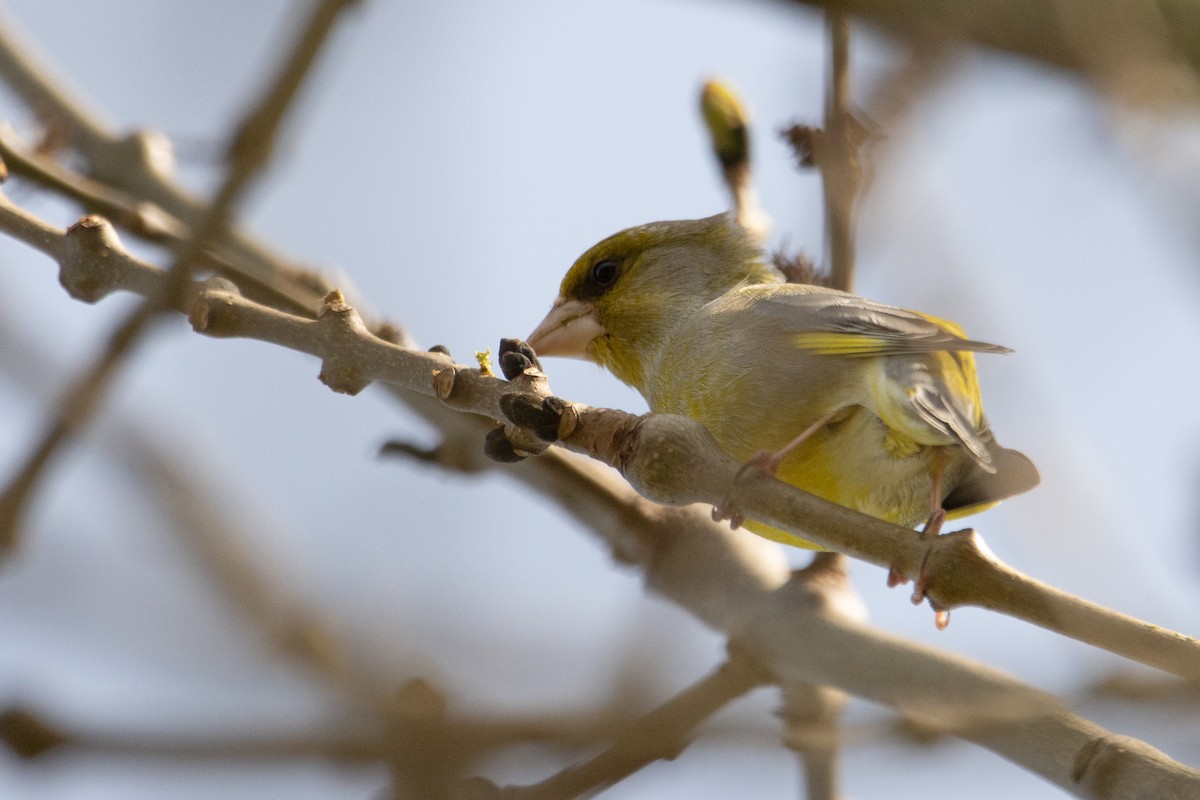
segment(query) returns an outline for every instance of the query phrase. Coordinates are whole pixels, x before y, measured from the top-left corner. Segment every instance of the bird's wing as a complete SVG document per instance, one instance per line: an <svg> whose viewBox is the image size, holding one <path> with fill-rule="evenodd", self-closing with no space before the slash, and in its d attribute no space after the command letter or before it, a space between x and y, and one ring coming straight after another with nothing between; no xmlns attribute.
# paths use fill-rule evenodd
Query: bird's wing
<svg viewBox="0 0 1200 800"><path fill-rule="evenodd" d="M879 356L966 351L997 353L1011 353L1009 348L965 338L960 327L951 322L839 292L783 292L778 290L757 304L760 311L778 318L793 332L793 344L800 349L820 355L861 356Z"/></svg>
<svg viewBox="0 0 1200 800"><path fill-rule="evenodd" d="M813 355L851 358L885 357L870 370L878 370L879 380L871 382L874 410L890 428L902 432L924 445L955 442L961 445L984 472L995 472L989 445L991 436L984 421L973 359L970 352L1010 353L1007 348L966 338L961 328L953 323L837 291L766 289L756 308L782 327L794 348Z"/></svg>
<svg viewBox="0 0 1200 800"><path fill-rule="evenodd" d="M977 424L975 414L978 403L977 384L964 380L961 364L949 354L940 354L945 362L938 374L931 373L924 364L914 362L901 366L899 370L886 370L891 378L902 391L890 393L890 401L898 406L901 413L915 413L920 420L934 430L957 441L985 473L996 472L989 446L991 435L985 423ZM949 375L945 374L947 370L958 371Z"/></svg>

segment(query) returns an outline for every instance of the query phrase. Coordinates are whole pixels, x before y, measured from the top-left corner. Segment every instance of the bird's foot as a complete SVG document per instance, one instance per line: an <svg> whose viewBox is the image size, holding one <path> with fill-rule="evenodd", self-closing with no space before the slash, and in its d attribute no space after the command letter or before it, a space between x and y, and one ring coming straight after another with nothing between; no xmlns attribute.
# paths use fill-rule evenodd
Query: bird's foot
<svg viewBox="0 0 1200 800"><path fill-rule="evenodd" d="M946 515L944 509L937 509L928 519L921 533L921 538L928 543L915 579L911 599L913 605L919 605L927 599L930 578L927 571L928 560L932 551L932 540L939 535L946 519ZM890 588L907 583L910 577L897 564L893 564L889 569L887 584ZM949 625L949 611L938 606L930 599L930 604L935 613L935 624L939 630L944 630Z"/></svg>
<svg viewBox="0 0 1200 800"><path fill-rule="evenodd" d="M777 453L769 451L759 451L744 463L736 474L731 487L723 502L719 505L715 505L712 510L712 517L715 522L728 520L732 529L738 529L744 521L744 516L737 509L735 497L738 484L748 471L755 469L763 472L771 477L775 477L780 461Z"/></svg>
<svg viewBox="0 0 1200 800"><path fill-rule="evenodd" d="M914 588L911 600L914 605L918 605L926 599L929 582L927 567L930 554L932 550L932 540L939 535L946 519L946 512L940 508L931 515L922 531L921 536L926 542L926 547L917 576L914 582ZM949 624L949 610L940 607L930 600L930 605L935 613L935 625L938 630L945 630Z"/></svg>
<svg viewBox="0 0 1200 800"><path fill-rule="evenodd" d="M737 530L744 522L744 516L734 510L728 498L721 506L714 505L711 512L713 521L718 523L724 521L729 520L731 530Z"/></svg>

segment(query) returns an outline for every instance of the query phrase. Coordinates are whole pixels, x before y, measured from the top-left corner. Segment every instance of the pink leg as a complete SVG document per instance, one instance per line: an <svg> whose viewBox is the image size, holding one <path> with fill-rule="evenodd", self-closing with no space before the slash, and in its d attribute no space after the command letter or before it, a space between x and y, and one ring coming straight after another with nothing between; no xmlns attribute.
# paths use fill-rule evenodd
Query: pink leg
<svg viewBox="0 0 1200 800"><path fill-rule="evenodd" d="M922 531L922 538L930 539L939 535L946 518L946 512L941 506L941 483L944 466L941 457L936 457L932 478L931 513ZM914 605L918 605L925 599L928 586L928 577L926 569L930 551L927 547L915 581L912 601ZM949 611L938 607L930 602L935 612L935 624L938 630L943 630L949 625Z"/></svg>
<svg viewBox="0 0 1200 800"><path fill-rule="evenodd" d="M712 513L713 520L718 522L728 518L732 529L740 527L744 517L735 510L732 495L737 483L748 470L756 468L774 478L783 461L792 454L815 433L827 425L842 409L836 409L821 418L807 428L799 435L779 450L774 452L765 450L755 453L739 470L734 479L734 484L724 502L721 506L714 506Z"/></svg>

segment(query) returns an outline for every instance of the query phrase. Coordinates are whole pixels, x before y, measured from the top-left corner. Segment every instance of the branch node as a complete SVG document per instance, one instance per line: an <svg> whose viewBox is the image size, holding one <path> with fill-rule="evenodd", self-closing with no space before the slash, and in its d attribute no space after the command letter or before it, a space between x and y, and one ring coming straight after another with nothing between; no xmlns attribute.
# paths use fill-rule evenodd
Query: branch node
<svg viewBox="0 0 1200 800"><path fill-rule="evenodd" d="M85 215L67 229L59 259L59 282L74 299L94 303L111 293L128 285L130 278L127 261L114 255L124 251L115 230L108 220L96 215Z"/></svg>
<svg viewBox="0 0 1200 800"><path fill-rule="evenodd" d="M995 575L1002 565L991 552L978 532L971 528L936 536L926 543L919 553L921 560L918 572L923 577L922 596L928 598L931 606L936 611L948 611L969 602L978 595L977 577L984 574ZM965 576L972 576L969 580L964 582Z"/></svg>
<svg viewBox="0 0 1200 800"><path fill-rule="evenodd" d="M501 396L499 403L503 413L515 426L529 430L541 440L548 443L558 440L561 420L567 403L559 397L548 397L539 399L528 394L514 392Z"/></svg>
<svg viewBox="0 0 1200 800"><path fill-rule="evenodd" d="M413 678L398 689L393 698L393 711L398 716L415 723L431 722L443 719L446 714L446 697L427 680L420 678Z"/></svg>
<svg viewBox="0 0 1200 800"><path fill-rule="evenodd" d="M118 142L119 161L127 165L136 164L146 171L161 178L170 178L173 174L176 166L172 143L169 137L157 131L143 129L132 131Z"/></svg>
<svg viewBox="0 0 1200 800"><path fill-rule="evenodd" d="M580 414L574 404L564 402L564 406L560 415L556 436L557 440L566 440L577 430L580 420ZM554 397L553 399L562 402L561 398Z"/></svg>
<svg viewBox="0 0 1200 800"><path fill-rule="evenodd" d="M581 409L581 421L586 422L570 441L583 438L594 448L595 456L619 470L644 497L668 505L683 505L701 500L694 491L701 472L721 469L717 462L697 464L695 469L681 468L680 453L720 453L719 449L707 430L689 418L672 414L652 414L640 416L609 409Z"/></svg>
<svg viewBox="0 0 1200 800"><path fill-rule="evenodd" d="M442 369L433 371L432 376L432 384L436 395L441 401L445 402L449 400L453 392L455 385L457 373L457 367L453 366Z"/></svg>
<svg viewBox="0 0 1200 800"><path fill-rule="evenodd" d="M358 313L345 299L340 290L334 289L325 296L322 306L318 313L318 320L325 342L324 354L319 379L333 391L353 396L359 393L371 383L370 375L365 374L356 351L357 344L370 334Z"/></svg>
<svg viewBox="0 0 1200 800"><path fill-rule="evenodd" d="M344 363L340 358L325 358L318 376L321 382L335 392L352 396L357 395L371 383L370 378L364 376L361 369L354 362Z"/></svg>
<svg viewBox="0 0 1200 800"><path fill-rule="evenodd" d="M1127 736L1109 735L1093 738L1080 748L1074 759L1071 770L1071 779L1086 790L1089 796L1105 797L1114 794L1113 787L1119 783L1133 761L1147 754L1148 747L1145 743Z"/></svg>
<svg viewBox="0 0 1200 800"><path fill-rule="evenodd" d="M323 317L327 314L333 313L334 314L344 313L352 310L340 290L335 288L326 295L323 299L323 304L319 312L319 317Z"/></svg>
<svg viewBox="0 0 1200 800"><path fill-rule="evenodd" d="M523 460L526 456L516 451L506 432L506 426L500 425L491 430L485 437L484 452L489 459L501 463L516 463Z"/></svg>
<svg viewBox="0 0 1200 800"><path fill-rule="evenodd" d="M236 319L236 308L241 299L240 292L232 282L218 277L210 277L200 284L200 288L188 311L189 322L195 332L208 336L218 338L234 337L244 334Z"/></svg>

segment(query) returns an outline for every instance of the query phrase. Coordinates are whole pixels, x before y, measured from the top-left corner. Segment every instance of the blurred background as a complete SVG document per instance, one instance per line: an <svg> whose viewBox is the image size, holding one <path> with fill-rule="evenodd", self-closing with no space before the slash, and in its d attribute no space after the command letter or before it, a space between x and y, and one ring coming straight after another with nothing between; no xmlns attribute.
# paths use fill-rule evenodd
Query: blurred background
<svg viewBox="0 0 1200 800"><path fill-rule="evenodd" d="M19 554L0 570L0 705L27 708L96 744L27 762L0 751L0 796L55 799L378 797L388 779L382 766L319 757L263 758L127 753L121 742L186 743L316 737L354 722L343 695L268 643L258 626L214 582L135 462L150 449L186 467L214 511L241 524L239 545L281 596L297 599L343 640L358 667L398 686L419 677L443 693L451 713L486 719L540 714L583 720L622 699L647 709L705 674L721 657L724 643L681 610L644 593L637 574L617 566L599 542L503 475L472 479L374 455L387 438L437 443L417 419L375 388L349 399L318 384L315 359L258 342L203 339L174 317L141 346L88 439L70 448L44 487ZM1100 603L1197 636L1200 397L1199 124L1196 105L1105 93L1081 77L993 51L962 50L893 103L906 51L873 31L854 29L854 100L885 123L861 217L858 293L962 322L973 337L1014 347L1015 355L979 359L989 417L1000 440L1038 462L1043 486L971 521L1001 558L1028 574ZM568 263L596 240L630 224L716 214L728 205L696 111L701 82L718 74L737 87L752 109L757 186L779 244L821 257L823 216L819 176L797 172L776 130L795 121L819 124L824 102L826 39L822 15L795 4L693 0L469 3L367 2L338 31L243 221L286 254L333 274L357 303L465 360L506 336L525 336L546 311ZM173 138L183 180L202 191L213 187L227 131L276 65L308 5L277 1L7 0L0 11L77 95L118 130L155 129ZM876 626L983 660L1064 697L1101 726L1144 739L1185 763L1200 763L1196 704L1099 696L1088 688L1129 664L996 614L960 609L944 633L874 566L853 567ZM46 404L91 359L133 299L114 295L92 308L67 297L48 258L0 236L0 476L11 475L44 424ZM953 740L922 744L893 734L888 711L856 702L848 713L843 779L848 797L1057 798L1062 792L985 751ZM778 745L777 692L762 689L724 711L676 762L652 764L605 797L796 797L800 781L793 754ZM548 363L557 395L642 412L642 399L591 364ZM534 782L579 755L529 746L490 757L471 769L500 782ZM5 193L58 225L70 224L80 212L16 181ZM25 109L0 89L0 114L30 138L38 131Z"/></svg>

